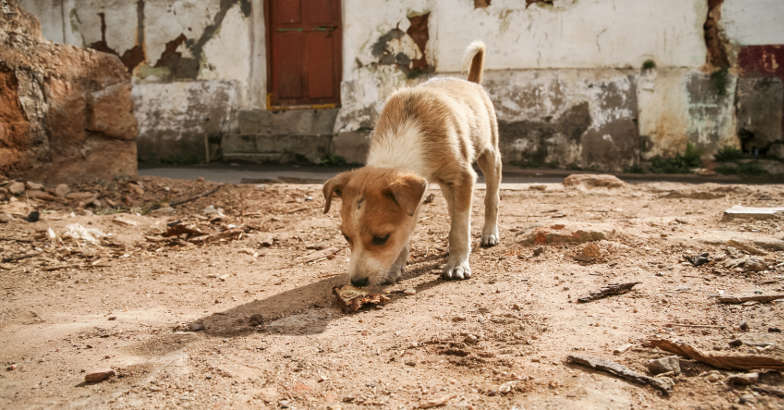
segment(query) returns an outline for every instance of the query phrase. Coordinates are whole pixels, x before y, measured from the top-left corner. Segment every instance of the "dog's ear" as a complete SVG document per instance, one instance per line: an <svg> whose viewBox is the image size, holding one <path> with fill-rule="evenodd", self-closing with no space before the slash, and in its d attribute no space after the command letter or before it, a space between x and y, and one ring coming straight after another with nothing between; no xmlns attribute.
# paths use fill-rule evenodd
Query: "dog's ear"
<svg viewBox="0 0 784 410"><path fill-rule="evenodd" d="M325 200L324 213L327 213L329 211L331 204L331 200L334 193L337 197L341 197L343 188L349 180L351 176L351 171L347 171L340 174L330 179L324 184L323 189L323 193Z"/></svg>
<svg viewBox="0 0 784 410"><path fill-rule="evenodd" d="M424 178L414 175L403 175L396 178L390 185L384 193L390 196L408 215L413 216L416 209L419 205L423 195L427 187L427 182Z"/></svg>

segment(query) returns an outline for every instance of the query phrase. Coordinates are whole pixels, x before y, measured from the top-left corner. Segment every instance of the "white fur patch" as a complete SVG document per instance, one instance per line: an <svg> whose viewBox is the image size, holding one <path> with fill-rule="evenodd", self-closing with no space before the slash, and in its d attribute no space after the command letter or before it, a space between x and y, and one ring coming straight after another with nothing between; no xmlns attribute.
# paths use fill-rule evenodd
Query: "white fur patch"
<svg viewBox="0 0 784 410"><path fill-rule="evenodd" d="M419 175L428 175L424 160L421 136L421 129L415 120L408 120L398 126L396 130L385 135L376 135L371 144L370 151L368 155L367 165L384 168L394 168L410 170Z"/></svg>

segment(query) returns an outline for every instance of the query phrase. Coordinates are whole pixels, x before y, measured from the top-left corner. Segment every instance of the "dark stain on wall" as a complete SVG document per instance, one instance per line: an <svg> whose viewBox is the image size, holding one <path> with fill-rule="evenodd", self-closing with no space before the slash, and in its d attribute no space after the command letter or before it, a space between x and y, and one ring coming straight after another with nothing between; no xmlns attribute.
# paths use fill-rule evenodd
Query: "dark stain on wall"
<svg viewBox="0 0 784 410"><path fill-rule="evenodd" d="M418 74L431 72L435 69L428 65L426 55L426 48L429 37L429 29L428 27L430 12L416 16L409 16L410 26L406 32L417 45L423 57L414 60L411 67L412 73L409 73L409 77L413 73Z"/></svg>
<svg viewBox="0 0 784 410"><path fill-rule="evenodd" d="M377 41L371 46L371 54L378 59L377 65L395 65L398 69L406 74L409 78L413 78L423 74L434 72L434 68L427 63L426 50L427 43L429 39L429 20L430 12L418 15L410 15L408 18L411 24L407 31L403 32L400 28L396 27L379 37ZM417 46L422 54L421 58L414 59L410 56L402 52L394 53L389 49L389 42L401 38L407 34Z"/></svg>
<svg viewBox="0 0 784 410"><path fill-rule="evenodd" d="M474 7L477 8L484 8L488 7L491 3L491 0L474 0Z"/></svg>
<svg viewBox="0 0 784 410"><path fill-rule="evenodd" d="M547 163L548 158L564 158L572 148L579 146L583 135L588 129L592 121L590 114L588 102L581 102L571 107L555 120L535 121L527 120L510 122L504 121L499 122L500 147L503 158L507 162L529 167L554 166L571 166L576 164L555 163L551 164Z"/></svg>
<svg viewBox="0 0 784 410"><path fill-rule="evenodd" d="M708 11L705 22L703 26L705 43L707 50L707 63L718 68L724 68L730 65L727 53L727 47L720 31L719 22L721 18L721 7L724 0L708 0Z"/></svg>
<svg viewBox="0 0 784 410"><path fill-rule="evenodd" d="M199 62L194 58L184 58L181 53L176 50L188 40L183 33L178 37L166 43L165 48L155 66L157 68L168 68L171 74L172 79L196 79L199 69Z"/></svg>
<svg viewBox="0 0 784 410"><path fill-rule="evenodd" d="M88 47L99 51L115 55L119 57L130 73L141 63L145 60L144 50L141 45L144 44L144 0L137 0L137 19L138 23L137 30L137 38L136 45L130 49L125 51L122 56L108 45L106 38L106 33L107 27L106 20L106 16L104 12L97 13L100 19L101 40L90 44Z"/></svg>
<svg viewBox="0 0 784 410"><path fill-rule="evenodd" d="M548 5L552 6L553 4L553 0L525 0L526 4L526 8L527 8L532 4Z"/></svg>

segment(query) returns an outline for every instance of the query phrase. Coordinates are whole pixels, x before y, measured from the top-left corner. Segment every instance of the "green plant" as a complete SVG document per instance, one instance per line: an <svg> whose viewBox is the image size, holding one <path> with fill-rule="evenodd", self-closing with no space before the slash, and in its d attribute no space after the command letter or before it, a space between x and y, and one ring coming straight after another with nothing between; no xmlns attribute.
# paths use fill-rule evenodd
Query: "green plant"
<svg viewBox="0 0 784 410"><path fill-rule="evenodd" d="M694 168L702 167L701 155L700 151L692 144L688 143L685 151L672 157L668 157L656 156L651 159L651 164L650 168L653 173L689 173Z"/></svg>
<svg viewBox="0 0 784 410"><path fill-rule="evenodd" d="M625 168L623 172L628 173L640 174L644 173L644 169L638 164L634 164L634 165Z"/></svg>
<svg viewBox="0 0 784 410"><path fill-rule="evenodd" d="M744 158L743 157L743 152L735 147L729 146L725 146L720 148L718 152L714 155L714 159L719 162L729 162Z"/></svg>
<svg viewBox="0 0 784 410"><path fill-rule="evenodd" d="M729 164L723 164L716 167L715 171L724 175L734 175L734 174L746 176L759 176L769 174L758 162L750 161L752 162L744 162Z"/></svg>
<svg viewBox="0 0 784 410"><path fill-rule="evenodd" d="M645 60L642 65L642 71L646 71L651 70L656 68L656 64L653 60L649 59L647 60Z"/></svg>
<svg viewBox="0 0 784 410"><path fill-rule="evenodd" d="M348 162L342 156L326 153L328 154L323 155L320 161L319 160L319 165L323 166L332 167L343 167L348 165Z"/></svg>

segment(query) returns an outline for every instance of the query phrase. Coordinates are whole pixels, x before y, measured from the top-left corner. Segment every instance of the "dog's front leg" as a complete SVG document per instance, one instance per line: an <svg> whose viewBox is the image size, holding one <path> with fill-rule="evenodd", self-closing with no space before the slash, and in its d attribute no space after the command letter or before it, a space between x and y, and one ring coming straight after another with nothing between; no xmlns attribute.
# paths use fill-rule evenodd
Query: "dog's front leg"
<svg viewBox="0 0 784 410"><path fill-rule="evenodd" d="M442 276L446 279L466 279L471 277L471 269L469 263L469 255L471 250L470 237L471 202L474 182L476 177L475 173L469 171L461 174L455 182L441 184L442 190L446 199L451 220L449 239L449 255Z"/></svg>
<svg viewBox="0 0 784 410"><path fill-rule="evenodd" d="M409 253L409 244L406 244L393 264L388 275L388 282L393 283L400 279L402 275L406 261L407 261Z"/></svg>

